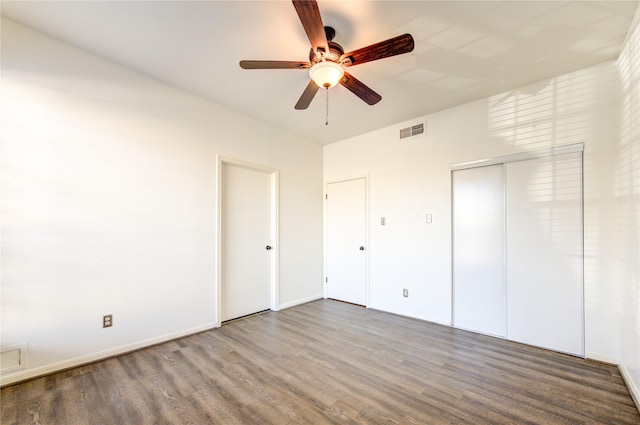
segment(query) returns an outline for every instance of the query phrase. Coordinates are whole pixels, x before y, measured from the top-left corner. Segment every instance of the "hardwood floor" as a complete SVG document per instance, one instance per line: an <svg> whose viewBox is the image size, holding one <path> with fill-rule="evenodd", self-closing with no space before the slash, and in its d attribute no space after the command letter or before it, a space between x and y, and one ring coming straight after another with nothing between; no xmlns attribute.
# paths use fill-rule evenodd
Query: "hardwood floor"
<svg viewBox="0 0 640 425"><path fill-rule="evenodd" d="M577 424L581 423L640 424L640 417L616 367L442 326L329 300L321 300L278 312L268 312L235 321L218 329L1 389L1 424L282 424L524 424Z"/></svg>

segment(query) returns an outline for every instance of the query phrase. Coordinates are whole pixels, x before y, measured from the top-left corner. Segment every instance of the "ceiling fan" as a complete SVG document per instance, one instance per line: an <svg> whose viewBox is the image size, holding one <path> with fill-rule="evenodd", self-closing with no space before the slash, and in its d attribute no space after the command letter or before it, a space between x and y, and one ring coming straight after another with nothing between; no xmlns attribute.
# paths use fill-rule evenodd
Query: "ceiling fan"
<svg viewBox="0 0 640 425"><path fill-rule="evenodd" d="M339 83L345 87L369 105L373 105L379 102L382 97L377 93L347 72L345 68L405 53L411 52L414 47L413 37L409 34L402 35L359 49L345 53L343 48L333 40L336 31L331 27L324 27L316 0L292 0L294 6L311 44L311 49L309 55L309 62L254 60L240 60L240 66L244 69L309 69L310 81L296 104L295 109L307 109L320 87L328 89Z"/></svg>

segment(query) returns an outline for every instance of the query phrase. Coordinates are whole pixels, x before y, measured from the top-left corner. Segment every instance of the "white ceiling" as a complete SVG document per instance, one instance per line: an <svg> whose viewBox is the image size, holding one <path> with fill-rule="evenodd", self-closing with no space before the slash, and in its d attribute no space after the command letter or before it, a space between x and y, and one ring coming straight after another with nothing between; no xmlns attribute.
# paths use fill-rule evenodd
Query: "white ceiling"
<svg viewBox="0 0 640 425"><path fill-rule="evenodd" d="M380 103L370 107L340 85L329 91L329 125L325 126L325 97L320 90L309 108L303 111L293 109L308 81L308 72L299 70L242 70L237 63L243 59L262 59L307 61L310 46L291 1L14 1L2 0L2 15L117 63L154 77L255 118L322 143L329 143L474 100L504 92L617 57L638 4L637 0L629 1L318 1L324 24L336 28L336 40L347 52L408 32L415 38L415 50L411 53L351 67L349 72L383 96Z"/></svg>

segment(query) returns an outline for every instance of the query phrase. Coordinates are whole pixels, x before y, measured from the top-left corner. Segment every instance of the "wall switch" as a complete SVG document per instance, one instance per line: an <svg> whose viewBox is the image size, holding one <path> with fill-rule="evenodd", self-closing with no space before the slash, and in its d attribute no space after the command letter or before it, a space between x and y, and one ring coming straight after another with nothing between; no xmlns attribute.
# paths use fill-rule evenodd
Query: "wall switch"
<svg viewBox="0 0 640 425"><path fill-rule="evenodd" d="M104 315L103 318L103 328L110 327L111 327L113 323L112 316L111 314L107 315Z"/></svg>
<svg viewBox="0 0 640 425"><path fill-rule="evenodd" d="M27 343L9 347L4 347L0 348L0 369L2 373L10 372L14 372L19 370L23 370L27 368L27 363L28 345Z"/></svg>
<svg viewBox="0 0 640 425"><path fill-rule="evenodd" d="M403 289L403 297L408 297L408 289Z"/></svg>
<svg viewBox="0 0 640 425"><path fill-rule="evenodd" d="M432 214L426 214L426 223L432 223Z"/></svg>

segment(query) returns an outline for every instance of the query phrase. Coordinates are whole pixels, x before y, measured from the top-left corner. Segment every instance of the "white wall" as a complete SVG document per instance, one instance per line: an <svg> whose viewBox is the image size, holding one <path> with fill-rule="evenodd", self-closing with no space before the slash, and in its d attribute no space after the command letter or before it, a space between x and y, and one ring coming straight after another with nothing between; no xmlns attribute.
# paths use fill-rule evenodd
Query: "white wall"
<svg viewBox="0 0 640 425"><path fill-rule="evenodd" d="M523 151L585 142L585 227L586 351L588 357L615 362L620 358L618 335L610 330L621 327L617 312L620 294L616 290L616 252L619 248L615 239L616 219L614 180L616 170L615 157L620 105L616 64L609 62L515 90L325 146L324 151L324 180L329 181L360 174L370 175L370 307L446 324L451 323L451 197L450 164L476 160ZM427 137L398 142L399 128L427 119ZM426 213L433 214L433 224L425 224ZM410 297L402 298L402 288L408 288ZM386 226L380 226L380 216L387 217Z"/></svg>
<svg viewBox="0 0 640 425"><path fill-rule="evenodd" d="M322 147L62 43L3 18L2 23L2 229L1 346L29 344L29 369L2 377L2 384L214 326L215 294L216 154L280 169L280 305L287 306L322 296ZM103 314L114 314L114 327L105 329L100 326Z"/></svg>
<svg viewBox="0 0 640 425"><path fill-rule="evenodd" d="M622 92L622 109L621 134L615 145L615 186L611 189L615 194L616 204L615 231L613 235L616 246L615 252L618 292L616 310L620 315L620 369L635 398L636 404L640 409L640 9L636 16L623 50L618 61Z"/></svg>

